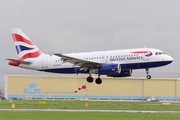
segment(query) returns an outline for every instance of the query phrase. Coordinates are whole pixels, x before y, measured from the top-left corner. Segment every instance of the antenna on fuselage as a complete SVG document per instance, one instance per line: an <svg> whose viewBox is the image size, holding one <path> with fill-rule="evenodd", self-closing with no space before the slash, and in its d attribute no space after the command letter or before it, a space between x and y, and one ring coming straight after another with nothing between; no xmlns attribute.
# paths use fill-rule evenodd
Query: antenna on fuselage
<svg viewBox="0 0 180 120"><path fill-rule="evenodd" d="M50 55L52 55L54 54L50 51L48 51Z"/></svg>

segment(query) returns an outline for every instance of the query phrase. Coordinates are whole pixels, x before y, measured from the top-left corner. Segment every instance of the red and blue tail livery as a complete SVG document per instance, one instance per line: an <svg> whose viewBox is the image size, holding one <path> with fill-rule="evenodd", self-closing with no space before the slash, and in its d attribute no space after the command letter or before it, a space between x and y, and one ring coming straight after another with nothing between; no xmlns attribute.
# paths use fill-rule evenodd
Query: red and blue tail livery
<svg viewBox="0 0 180 120"><path fill-rule="evenodd" d="M35 58L39 56L40 56L41 52L32 42L20 29L12 29L12 34L16 49L19 59L22 60L29 58Z"/></svg>
<svg viewBox="0 0 180 120"><path fill-rule="evenodd" d="M78 74L80 73L85 74L89 74L86 81L92 83L94 80L91 74L97 74L98 76L95 81L98 85L102 83L101 75L106 75L109 77L128 77L132 75L133 70L142 69L146 69L147 79L151 79L151 75L149 73L149 68L159 67L170 64L173 60L173 58L162 51L157 49L151 48L143 48L131 49L117 50L103 51L91 52L73 53L69 54L65 54L57 53L52 55L48 55L41 52L33 42L19 29L12 29L12 34L16 49L19 59L6 59L10 60L9 65L41 71L48 72L68 74Z"/></svg>

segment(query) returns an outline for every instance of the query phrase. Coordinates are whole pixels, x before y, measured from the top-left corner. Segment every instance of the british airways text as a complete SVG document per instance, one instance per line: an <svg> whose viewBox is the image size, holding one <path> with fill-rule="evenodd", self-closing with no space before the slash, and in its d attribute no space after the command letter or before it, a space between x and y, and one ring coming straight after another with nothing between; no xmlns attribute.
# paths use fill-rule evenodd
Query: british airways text
<svg viewBox="0 0 180 120"><path fill-rule="evenodd" d="M136 57L132 57L120 58L110 58L110 61L119 61L132 60L139 60L144 58L142 56L138 56Z"/></svg>

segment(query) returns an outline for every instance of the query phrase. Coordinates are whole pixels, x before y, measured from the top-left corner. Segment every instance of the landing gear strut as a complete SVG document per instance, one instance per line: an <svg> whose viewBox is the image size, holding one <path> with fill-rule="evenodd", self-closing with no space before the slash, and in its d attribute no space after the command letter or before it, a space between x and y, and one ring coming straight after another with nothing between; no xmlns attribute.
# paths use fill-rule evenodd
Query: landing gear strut
<svg viewBox="0 0 180 120"><path fill-rule="evenodd" d="M151 79L151 75L149 75L149 68L146 68L146 72L147 76L146 77L147 79Z"/></svg>
<svg viewBox="0 0 180 120"><path fill-rule="evenodd" d="M93 81L93 76L92 78L91 73L89 77L87 77L87 82L92 83Z"/></svg>
<svg viewBox="0 0 180 120"><path fill-rule="evenodd" d="M98 77L95 82L97 83L95 84L101 84L102 82L101 77L100 79L100 75L98 75Z"/></svg>

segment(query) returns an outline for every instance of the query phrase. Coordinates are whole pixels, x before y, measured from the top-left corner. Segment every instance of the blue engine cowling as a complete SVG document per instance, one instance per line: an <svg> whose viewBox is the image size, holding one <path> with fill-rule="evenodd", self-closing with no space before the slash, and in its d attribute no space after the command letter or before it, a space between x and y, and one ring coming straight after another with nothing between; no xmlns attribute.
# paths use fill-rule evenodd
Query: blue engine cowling
<svg viewBox="0 0 180 120"><path fill-rule="evenodd" d="M132 70L121 70L121 73L113 75L107 75L107 77L128 77L132 75Z"/></svg>
<svg viewBox="0 0 180 120"><path fill-rule="evenodd" d="M106 65L105 65L98 67L98 74L101 74L104 75L102 74L107 75L112 75L119 74L121 72L121 68L120 64L108 64Z"/></svg>

